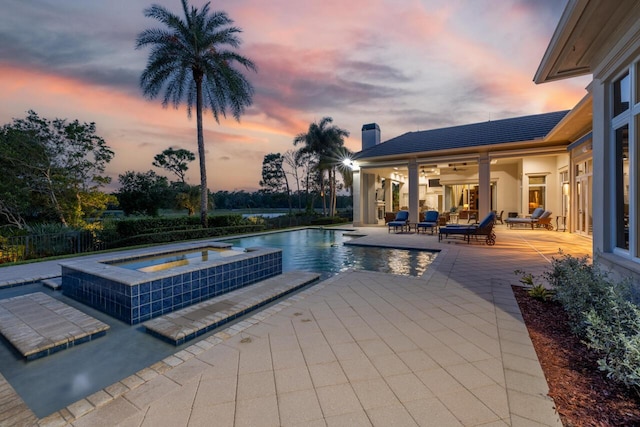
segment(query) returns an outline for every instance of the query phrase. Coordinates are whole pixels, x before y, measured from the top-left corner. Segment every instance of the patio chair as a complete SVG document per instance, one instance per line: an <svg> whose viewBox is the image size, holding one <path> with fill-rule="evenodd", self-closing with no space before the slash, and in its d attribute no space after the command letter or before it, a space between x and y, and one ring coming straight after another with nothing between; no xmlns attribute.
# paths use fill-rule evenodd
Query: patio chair
<svg viewBox="0 0 640 427"><path fill-rule="evenodd" d="M389 233L393 226L395 233L399 227L403 232L405 227L409 228L409 212L405 210L400 210L396 215L395 219L387 223Z"/></svg>
<svg viewBox="0 0 640 427"><path fill-rule="evenodd" d="M446 238L450 238L450 236L462 236L465 241L469 243L472 236L478 239L478 236L485 236L485 241L487 245L491 246L495 245L496 240L496 236L493 230L495 222L495 212L490 212L479 224L465 225L450 225L440 228L439 233L439 241L443 240L443 236Z"/></svg>
<svg viewBox="0 0 640 427"><path fill-rule="evenodd" d="M431 229L431 234L433 234L435 229L437 230L438 225L439 221L439 216L440 216L438 211L428 211L425 213L425 217L424 221L418 222L416 225L416 230L418 234L422 228L426 234L427 227Z"/></svg>

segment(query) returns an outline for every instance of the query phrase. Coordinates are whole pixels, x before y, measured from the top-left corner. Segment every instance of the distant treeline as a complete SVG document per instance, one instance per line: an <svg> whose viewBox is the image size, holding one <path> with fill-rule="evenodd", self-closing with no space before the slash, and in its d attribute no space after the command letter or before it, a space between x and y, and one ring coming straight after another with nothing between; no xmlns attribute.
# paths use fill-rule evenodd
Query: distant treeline
<svg viewBox="0 0 640 427"><path fill-rule="evenodd" d="M279 193L259 191L249 193L245 191L219 191L212 194L214 207L218 209L276 208L289 209L289 196L285 193ZM292 193L291 198L293 209L300 210L308 209L319 210L323 208L322 203L322 199L319 195L312 193L301 192L299 193ZM348 195L337 195L337 208L340 210L352 208L352 196Z"/></svg>

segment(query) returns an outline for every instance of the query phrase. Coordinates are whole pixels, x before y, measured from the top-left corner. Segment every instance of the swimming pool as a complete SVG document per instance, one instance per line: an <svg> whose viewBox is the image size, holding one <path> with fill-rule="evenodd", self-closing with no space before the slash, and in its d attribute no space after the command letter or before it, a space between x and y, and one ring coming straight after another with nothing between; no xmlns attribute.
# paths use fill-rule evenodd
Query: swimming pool
<svg viewBox="0 0 640 427"><path fill-rule="evenodd" d="M7 345L0 345L0 371L28 405L38 416L43 417L104 388L194 343L195 341L176 347L149 335L138 325L129 325L106 314L38 284L33 284L0 290L0 299L36 292L43 292L111 326L109 333L99 339L32 362L26 362ZM437 253L421 251L343 245L356 238L344 235L344 231L336 230L304 229L228 240L234 246L247 248L260 246L281 249L283 254L283 271L299 270L316 271L326 278L348 269L362 269L417 276L423 274ZM206 337L216 332L215 330L201 337Z"/></svg>
<svg viewBox="0 0 640 427"><path fill-rule="evenodd" d="M366 270L400 275L421 276L436 257L437 252L388 248L344 245L356 238L345 234L345 230L311 229L302 229L293 231L279 232L236 239L225 240L234 246L246 248L255 247L266 247L282 249L283 271L301 270L321 273L323 279L349 269Z"/></svg>

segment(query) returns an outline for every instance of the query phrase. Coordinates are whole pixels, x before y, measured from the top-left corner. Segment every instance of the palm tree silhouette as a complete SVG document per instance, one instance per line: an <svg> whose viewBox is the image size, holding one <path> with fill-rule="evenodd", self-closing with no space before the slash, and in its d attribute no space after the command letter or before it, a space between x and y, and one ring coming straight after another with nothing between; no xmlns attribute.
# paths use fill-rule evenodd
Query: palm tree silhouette
<svg viewBox="0 0 640 427"><path fill-rule="evenodd" d="M255 63L233 51L241 45L238 35L242 30L232 26L233 22L225 12L210 12L208 2L200 9L189 6L187 0L182 0L184 20L158 5L154 5L144 10L144 15L157 20L165 25L166 29L157 28L144 30L137 36L136 49L151 45L151 50L146 67L140 78L140 84L145 96L153 100L164 90L162 105L166 108L170 103L176 108L185 101L189 118L195 103L196 110L198 149L200 172L200 214L202 227L207 227L208 195L202 115L203 109L209 108L218 124L221 115L226 118L227 108L238 122L245 108L252 104L253 87L241 72L232 66L237 63L247 70L257 71Z"/></svg>
<svg viewBox="0 0 640 427"><path fill-rule="evenodd" d="M344 138L349 136L349 132L334 125L332 117L323 117L319 123L312 123L309 127L307 133L301 133L294 138L294 145L303 144L299 151L301 155L308 154L316 156L318 160L318 165L321 193L323 200L323 213L325 213L326 207L324 188L324 172L328 172L328 178L330 198L329 216L335 215L336 209L336 172L337 168L341 163L343 159L337 157L341 154L348 153L344 147Z"/></svg>

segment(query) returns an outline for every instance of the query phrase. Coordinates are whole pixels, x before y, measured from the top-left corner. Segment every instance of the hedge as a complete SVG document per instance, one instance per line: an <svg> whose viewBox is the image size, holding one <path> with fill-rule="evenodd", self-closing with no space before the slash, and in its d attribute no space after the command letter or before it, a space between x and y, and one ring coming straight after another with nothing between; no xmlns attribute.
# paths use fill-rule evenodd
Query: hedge
<svg viewBox="0 0 640 427"><path fill-rule="evenodd" d="M215 228L183 230L174 230L162 232L142 234L125 238L110 243L108 248L115 248L136 245L153 244L214 237L237 234L252 233L264 231L265 225L241 225L239 226L219 227Z"/></svg>
<svg viewBox="0 0 640 427"><path fill-rule="evenodd" d="M195 229L199 229L200 225L200 217L195 217L182 216L178 217L142 218L128 218L116 221L116 230L119 236L123 238L165 231ZM240 226L246 223L242 216L238 214L229 214L231 215L209 216L208 221L209 227L221 227Z"/></svg>

